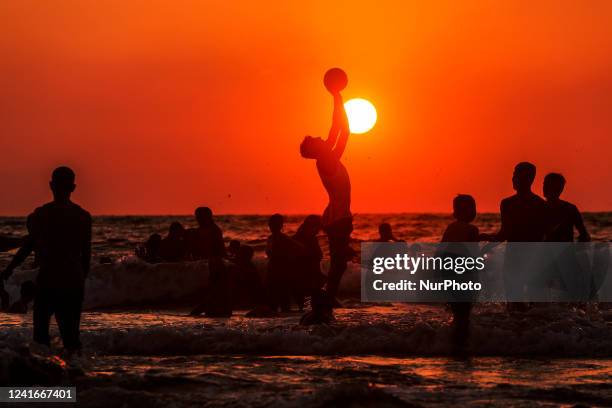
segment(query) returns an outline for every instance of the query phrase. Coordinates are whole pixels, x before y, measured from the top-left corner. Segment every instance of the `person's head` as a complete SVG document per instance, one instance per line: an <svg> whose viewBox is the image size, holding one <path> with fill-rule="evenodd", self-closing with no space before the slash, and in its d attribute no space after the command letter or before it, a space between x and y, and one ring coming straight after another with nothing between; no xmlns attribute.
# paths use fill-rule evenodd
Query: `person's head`
<svg viewBox="0 0 612 408"><path fill-rule="evenodd" d="M309 159L317 159L321 157L325 152L329 151L329 147L325 141L319 137L306 136L300 145L300 153L302 157Z"/></svg>
<svg viewBox="0 0 612 408"><path fill-rule="evenodd" d="M75 181L75 174L73 170L66 166L62 166L56 168L52 173L51 177L50 186L55 200L65 200L69 199L71 194L76 188Z"/></svg>
<svg viewBox="0 0 612 408"><path fill-rule="evenodd" d="M21 300L27 303L28 303L34 299L35 294L36 290L36 286L34 282L30 280L27 280L21 284L20 291Z"/></svg>
<svg viewBox="0 0 612 408"><path fill-rule="evenodd" d="M283 227L284 223L284 219L282 215L277 213L278 214L273 214L269 219L268 223L270 231L273 233L277 233L281 231Z"/></svg>
<svg viewBox="0 0 612 408"><path fill-rule="evenodd" d="M148 239L145 245L150 254L152 252L156 253L159 248L162 238L160 234L156 233L153 233Z"/></svg>
<svg viewBox="0 0 612 408"><path fill-rule="evenodd" d="M513 188L518 192L526 192L531 190L531 186L535 178L536 172L536 167L534 164L527 162L521 162L516 165L514 169L512 181L513 183Z"/></svg>
<svg viewBox="0 0 612 408"><path fill-rule="evenodd" d="M202 227L211 225L213 222L213 215L212 210L208 207L198 207L195 211L195 217L199 225Z"/></svg>
<svg viewBox="0 0 612 408"><path fill-rule="evenodd" d="M241 245L238 250L237 254L237 258L241 261L244 262L250 262L252 259L254 255L254 248L248 245Z"/></svg>
<svg viewBox="0 0 612 408"><path fill-rule="evenodd" d="M459 194L454 198L453 203L453 215L456 220L468 223L472 222L476 216L476 203L474 199L471 195Z"/></svg>
<svg viewBox="0 0 612 408"><path fill-rule="evenodd" d="M544 181L543 188L544 196L548 199L555 199L559 198L564 189L566 181L563 175L558 173L550 173L545 176Z"/></svg>
<svg viewBox="0 0 612 408"><path fill-rule="evenodd" d="M240 247L241 249L241 245L240 241L234 239L229 242L228 249L229 253L233 255L237 255L239 252Z"/></svg>
<svg viewBox="0 0 612 408"><path fill-rule="evenodd" d="M302 233L309 236L315 236L321 231L322 225L321 217L317 215L308 215L298 229L298 232Z"/></svg>
<svg viewBox="0 0 612 408"><path fill-rule="evenodd" d="M392 229L391 225L388 223L381 223L379 226L379 231L380 239L384 241L390 241L395 240L394 235L393 237Z"/></svg>
<svg viewBox="0 0 612 408"><path fill-rule="evenodd" d="M183 226L180 222L174 222L170 223L168 235L171 238L178 239L183 237L185 230Z"/></svg>

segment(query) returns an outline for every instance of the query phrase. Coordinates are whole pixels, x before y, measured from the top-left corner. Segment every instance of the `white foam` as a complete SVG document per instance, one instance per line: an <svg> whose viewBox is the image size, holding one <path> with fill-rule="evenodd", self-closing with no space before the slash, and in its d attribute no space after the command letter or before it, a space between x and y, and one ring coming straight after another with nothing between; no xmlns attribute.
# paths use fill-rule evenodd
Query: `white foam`
<svg viewBox="0 0 612 408"><path fill-rule="evenodd" d="M208 266L206 261L150 264L135 257L125 257L119 261L111 264L94 265L86 281L84 309L143 304L167 303L201 293L205 287L208 279ZM358 264L350 263L341 284L340 293L347 295L360 295L360 272ZM6 286L12 300L17 299L19 294L19 285L26 280L35 280L36 270L19 270L9 281ZM258 256L254 261L259 271L263 276L266 266L266 259ZM324 271L327 267L327 261L322 266Z"/></svg>

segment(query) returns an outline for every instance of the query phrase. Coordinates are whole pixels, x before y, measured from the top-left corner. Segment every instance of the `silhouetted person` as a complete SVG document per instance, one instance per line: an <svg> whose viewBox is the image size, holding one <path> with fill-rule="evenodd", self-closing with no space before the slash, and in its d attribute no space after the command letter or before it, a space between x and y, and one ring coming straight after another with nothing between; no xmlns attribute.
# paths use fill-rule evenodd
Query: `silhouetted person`
<svg viewBox="0 0 612 408"><path fill-rule="evenodd" d="M282 232L284 224L284 218L279 214L274 214L269 219L268 225L271 233L267 240L266 253L268 257L267 278L267 286L269 293L269 300L271 309L275 311L279 308L283 311L290 311L291 287L290 282L294 273L293 268L296 256L296 245L289 236Z"/></svg>
<svg viewBox="0 0 612 408"><path fill-rule="evenodd" d="M35 250L40 267L36 282L37 287L34 302L33 322L34 328L34 342L50 346L49 328L51 316L54 314L65 348L70 352L78 350L81 345L79 337L81 311L82 307L85 279L89 271L91 256L91 215L69 199L75 188L75 174L69 167L58 167L53 171L50 186L53 193L53 201L38 208L28 216L27 224L29 235L24 245L15 256L3 274L6 281L15 268L22 263L30 252Z"/></svg>
<svg viewBox="0 0 612 408"><path fill-rule="evenodd" d="M341 279L347 267L347 263L353 254L350 244L350 235L353 229L350 206L351 200L351 186L348 172L340 160L344 152L350 132L342 98L339 92L328 89L334 98L334 109L331 128L327 140L306 136L300 146L300 152L303 158L316 159L316 165L319 176L329 196L329 201L322 217L323 230L328 234L330 258L330 268L328 272L326 292L312 301L313 311L308 316L304 316L302 323L309 324L330 321L333 317L331 312Z"/></svg>
<svg viewBox="0 0 612 408"><path fill-rule="evenodd" d="M185 235L189 254L192 259L195 260L214 258L221 258L225 256L225 245L223 239L223 234L221 230L214 221L212 210L207 207L198 207L195 211L195 216L198 226L187 230Z"/></svg>
<svg viewBox="0 0 612 408"><path fill-rule="evenodd" d="M204 312L209 316L228 316L232 314L230 297L231 287L231 279L227 276L223 260L225 256L225 247L222 231L214 221L212 210L207 207L198 207L195 211L195 216L199 227L186 230L186 238L189 257L194 260L207 259L209 272L206 300L192 311L190 315L198 315Z"/></svg>
<svg viewBox="0 0 612 408"><path fill-rule="evenodd" d="M34 299L36 291L36 286L34 282L29 280L22 283L20 287L20 298L5 310L9 313L20 314L26 314L28 310L28 306Z"/></svg>
<svg viewBox="0 0 612 408"><path fill-rule="evenodd" d="M476 203L473 197L469 195L460 194L453 199L453 216L456 220L448 225L442 237L442 242L458 243L479 242L479 228L472 224L476 216ZM453 316L453 339L454 345L460 348L464 346L469 337L470 314L472 307L472 303L468 301L457 301L449 303ZM472 256L468 247L462 248L457 245L451 245L450 249L458 254L456 255Z"/></svg>
<svg viewBox="0 0 612 408"><path fill-rule="evenodd" d="M160 234L154 232L148 239L143 246L139 246L135 251L137 256L142 259L149 263L157 263L162 261L160 254L160 249L162 238Z"/></svg>
<svg viewBox="0 0 612 408"><path fill-rule="evenodd" d="M590 237L584 225L582 217L579 211L575 205L560 199L560 196L563 191L566 181L562 175L557 173L550 173L545 176L543 186L544 196L546 197L547 211L547 220L546 241L555 242L574 242L574 227L579 232L578 241L585 242L590 241Z"/></svg>
<svg viewBox="0 0 612 408"><path fill-rule="evenodd" d="M304 305L305 297L315 295L320 292L325 282L325 276L322 274L320 265L323 255L317 236L321 229L321 217L316 215L308 215L292 238L301 245L295 264L295 268L296 272L295 277L292 281L293 290L299 309L302 310Z"/></svg>
<svg viewBox="0 0 612 408"><path fill-rule="evenodd" d="M453 200L453 216L456 220L448 225L443 234L442 242L479 242L479 228L472 224L476 216L476 202L472 196L463 194L458 194Z"/></svg>
<svg viewBox="0 0 612 408"><path fill-rule="evenodd" d="M229 259L234 259L238 256L241 245L240 241L234 239L229 242L228 247L227 254Z"/></svg>
<svg viewBox="0 0 612 408"><path fill-rule="evenodd" d="M518 242L540 242L544 240L546 229L547 209L546 202L540 197L532 192L531 188L536 174L536 167L531 162L521 162L515 166L512 181L516 194L502 200L500 207L501 217L501 229L492 239L497 241L509 241L505 251L504 276L507 297L518 299L523 299L525 290L529 289L527 284L541 271L534 269L533 257L537 251L537 247L519 246L511 244ZM529 305L513 302L508 304L510 310L523 310ZM482 234L483 239L491 239L490 235Z"/></svg>
<svg viewBox="0 0 612 408"><path fill-rule="evenodd" d="M162 260L166 262L178 262L184 260L186 255L185 229L180 222L172 222L169 228L168 236L161 240L159 248L159 255Z"/></svg>
<svg viewBox="0 0 612 408"><path fill-rule="evenodd" d="M381 223L378 228L379 232L379 237L376 242L404 242L401 240L399 240L394 236L391 225L388 223Z"/></svg>
<svg viewBox="0 0 612 408"><path fill-rule="evenodd" d="M546 230L546 218L547 210L545 201L540 197L532 192L531 188L536 174L536 166L528 162L521 162L515 166L512 181L516 194L510 197L503 199L500 206L501 218L501 229L494 237L497 241L520 242L538 242L543 241Z"/></svg>

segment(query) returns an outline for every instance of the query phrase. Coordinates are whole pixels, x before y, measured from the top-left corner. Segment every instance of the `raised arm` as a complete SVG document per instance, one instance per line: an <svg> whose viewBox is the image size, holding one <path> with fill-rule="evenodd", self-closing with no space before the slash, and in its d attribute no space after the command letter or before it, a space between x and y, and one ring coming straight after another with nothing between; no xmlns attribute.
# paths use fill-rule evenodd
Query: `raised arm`
<svg viewBox="0 0 612 408"><path fill-rule="evenodd" d="M333 155L338 159L340 159L344 152L350 132L349 128L348 119L344 107L343 99L339 93L334 94L334 113L332 127L330 130L330 136L327 141L332 149ZM333 138L332 139L332 131L333 132Z"/></svg>
<svg viewBox="0 0 612 408"><path fill-rule="evenodd" d="M326 142L331 148L333 148L338 138L338 134L340 130L340 112L343 108L342 96L338 93L332 95L334 99L334 104L332 118L332 123L327 137Z"/></svg>

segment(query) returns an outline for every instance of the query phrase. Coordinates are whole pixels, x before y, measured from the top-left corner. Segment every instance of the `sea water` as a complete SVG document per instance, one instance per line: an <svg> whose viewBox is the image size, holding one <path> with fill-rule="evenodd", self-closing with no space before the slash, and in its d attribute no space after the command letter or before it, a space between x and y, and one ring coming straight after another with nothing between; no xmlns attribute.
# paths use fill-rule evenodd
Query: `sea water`
<svg viewBox="0 0 612 408"><path fill-rule="evenodd" d="M226 319L188 317L189 305L205 281L206 263L147 265L132 256L134 246L153 232L164 232L171 221L179 220L188 226L194 224L190 217L95 217L94 222L94 261L82 324L84 378L79 381L79 401L85 406L189 406L195 404L213 406L376 406L437 405L570 406L577 405L612 406L612 312L604 305L541 305L525 313L507 314L502 304L480 304L475 307L471 338L466 355L456 357L451 343L450 318L445 306L395 303L365 304L359 302L359 265L351 265L342 286L344 307L336 311L337 321L329 326L299 327L299 312L287 313L272 319L246 318L243 310ZM384 221L395 226L396 237L410 241L438 241L450 216L434 214L356 215L354 243L375 237L377 224ZM223 216L218 219L227 239L237 239L256 247L258 267L264 267L263 247L267 233L265 216ZM31 337L31 313L25 316L0 314L0 344L13 350L28 344ZM611 240L612 214L585 214L586 225L595 240ZM23 218L0 218L0 233L22 234ZM494 231L498 226L497 215L483 215L476 221L482 231ZM8 288L14 293L19 282L35 273L27 266L17 271ZM289 217L287 232L294 232L302 216ZM53 324L54 350L59 350L57 329ZM111 258L112 264L98 265L103 257Z"/></svg>

